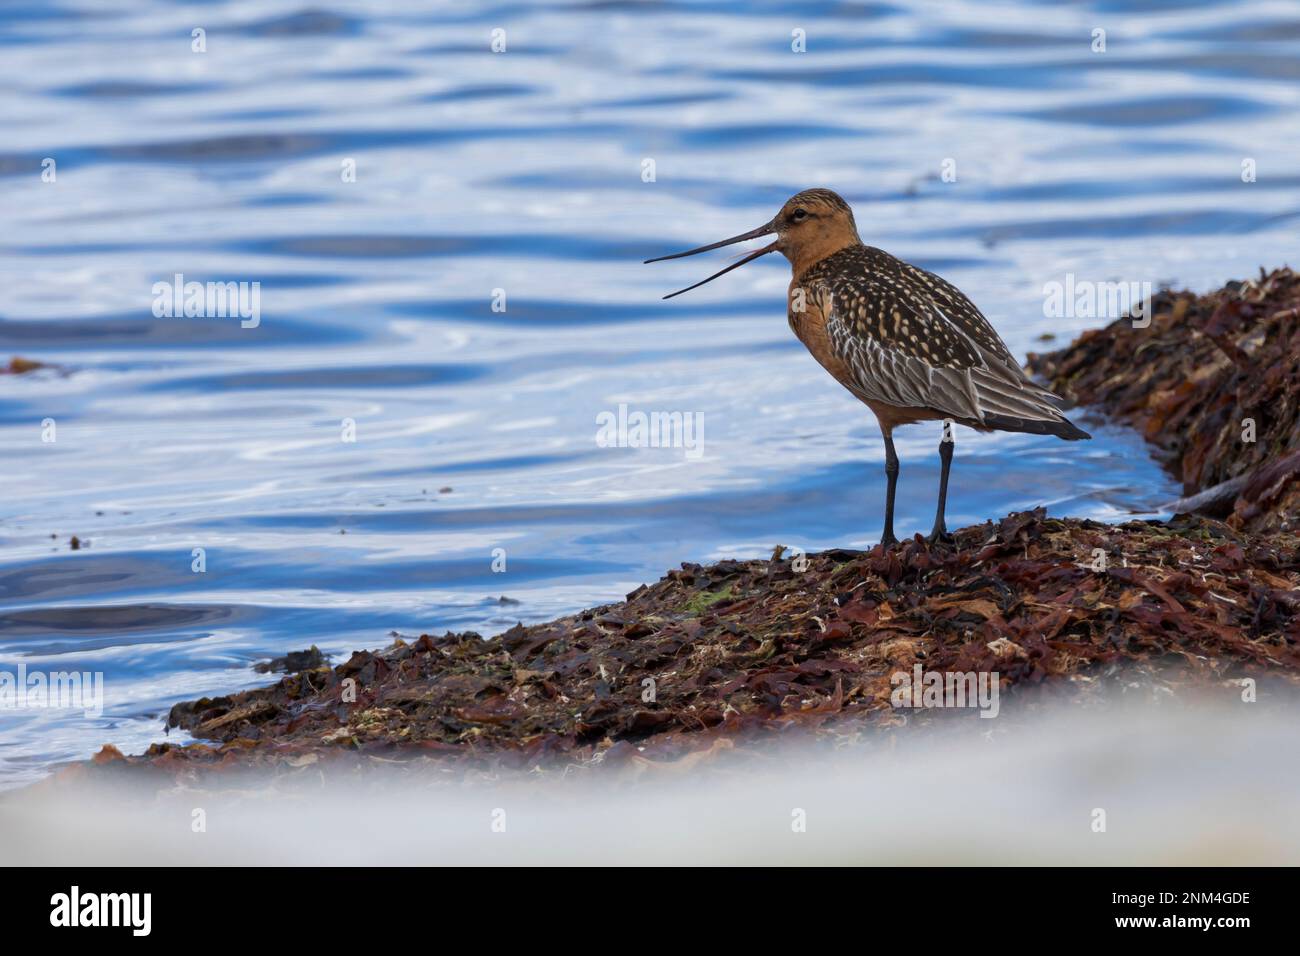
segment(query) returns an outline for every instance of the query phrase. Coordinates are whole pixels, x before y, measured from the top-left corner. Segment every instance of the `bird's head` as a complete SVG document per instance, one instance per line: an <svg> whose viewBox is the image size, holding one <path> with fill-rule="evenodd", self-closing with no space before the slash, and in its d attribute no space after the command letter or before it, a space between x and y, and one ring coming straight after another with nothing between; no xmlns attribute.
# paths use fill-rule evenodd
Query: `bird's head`
<svg viewBox="0 0 1300 956"><path fill-rule="evenodd" d="M737 236L683 252L651 259L647 263L693 255L752 239L775 234L774 241L700 282L663 297L669 298L691 290L770 252L781 252L791 263L796 275L801 274L807 267L848 246L860 243L853 214L847 203L837 194L827 189L816 188L802 191L789 199L774 218L762 226Z"/></svg>

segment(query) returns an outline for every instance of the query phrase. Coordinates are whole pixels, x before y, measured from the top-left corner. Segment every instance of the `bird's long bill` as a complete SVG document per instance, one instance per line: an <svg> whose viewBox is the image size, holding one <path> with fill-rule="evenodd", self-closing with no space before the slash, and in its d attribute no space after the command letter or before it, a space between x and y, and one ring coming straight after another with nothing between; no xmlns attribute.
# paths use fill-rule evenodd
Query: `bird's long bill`
<svg viewBox="0 0 1300 956"><path fill-rule="evenodd" d="M733 237L693 249L678 253L645 260L646 264L661 261L690 256L774 233L777 229L769 222L761 227ZM746 256L738 261L701 281L690 286L664 296L665 300L699 287L763 255L776 251L777 246L775 242Z"/></svg>

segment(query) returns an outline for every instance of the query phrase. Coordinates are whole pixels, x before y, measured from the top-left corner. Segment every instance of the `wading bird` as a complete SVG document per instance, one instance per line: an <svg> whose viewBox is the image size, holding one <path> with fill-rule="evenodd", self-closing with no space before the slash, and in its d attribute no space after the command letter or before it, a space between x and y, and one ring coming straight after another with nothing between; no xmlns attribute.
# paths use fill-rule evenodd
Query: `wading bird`
<svg viewBox="0 0 1300 956"><path fill-rule="evenodd" d="M824 369L875 413L885 442L887 487L882 546L897 544L892 522L899 465L892 438L895 427L927 420L951 420L980 431L1005 431L1055 435L1068 441L1091 438L1060 414L1060 398L1029 380L989 322L962 292L942 278L861 242L850 206L835 192L819 188L802 191L786 202L775 218L757 229L694 249L645 261L652 262L683 257L774 234L777 239L700 282L664 297L669 298L698 287L766 254L779 251L790 261L793 275L788 292L788 321L795 334ZM953 444L947 424L939 448L941 468L936 518L929 541L948 539L944 515Z"/></svg>

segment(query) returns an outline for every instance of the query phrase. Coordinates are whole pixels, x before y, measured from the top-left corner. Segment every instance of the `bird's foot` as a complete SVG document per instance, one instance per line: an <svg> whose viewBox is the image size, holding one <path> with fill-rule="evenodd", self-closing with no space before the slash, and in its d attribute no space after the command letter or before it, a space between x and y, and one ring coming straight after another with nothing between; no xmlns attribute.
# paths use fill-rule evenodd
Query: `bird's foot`
<svg viewBox="0 0 1300 956"><path fill-rule="evenodd" d="M886 530L880 541L880 548L887 550L899 544L898 540L891 530Z"/></svg>
<svg viewBox="0 0 1300 956"><path fill-rule="evenodd" d="M955 537L943 527L932 529L932 533L925 538L927 544L932 547L939 545L950 546L955 544Z"/></svg>

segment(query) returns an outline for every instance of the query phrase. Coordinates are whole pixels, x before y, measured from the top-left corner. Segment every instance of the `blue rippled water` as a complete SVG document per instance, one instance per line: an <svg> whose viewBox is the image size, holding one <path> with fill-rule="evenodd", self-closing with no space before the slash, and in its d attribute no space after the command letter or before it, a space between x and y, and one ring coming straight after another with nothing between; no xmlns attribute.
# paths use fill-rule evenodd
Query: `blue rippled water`
<svg viewBox="0 0 1300 956"><path fill-rule="evenodd" d="M1044 285L1072 277L1208 287L1295 259L1300 193L1300 9L1277 2L929 3L106 3L45 0L0 9L0 218L0 351L61 367L0 380L0 659L7 668L103 672L105 712L0 712L0 786L27 781L110 742L129 752L162 738L162 716L174 701L257 684L252 662L313 644L334 653L387 643L391 631L498 630L614 599L682 561L874 543L880 531L883 453L872 417L816 366L785 325L786 264L772 256L670 303L658 297L718 269L722 254L643 267L641 259L752 229L801 187L829 185L852 201L865 240L949 277L979 303L1017 354L1061 344L1109 315L1044 316ZM1094 442L959 432L949 516L954 527L1032 506L1108 520L1153 513L1176 491L1132 433L1084 418ZM155 317L153 285L178 273L193 281L260 282L260 320ZM703 415L703 452L598 445L596 417L619 406ZM900 533L928 529L937 480L937 424L901 431Z"/></svg>

